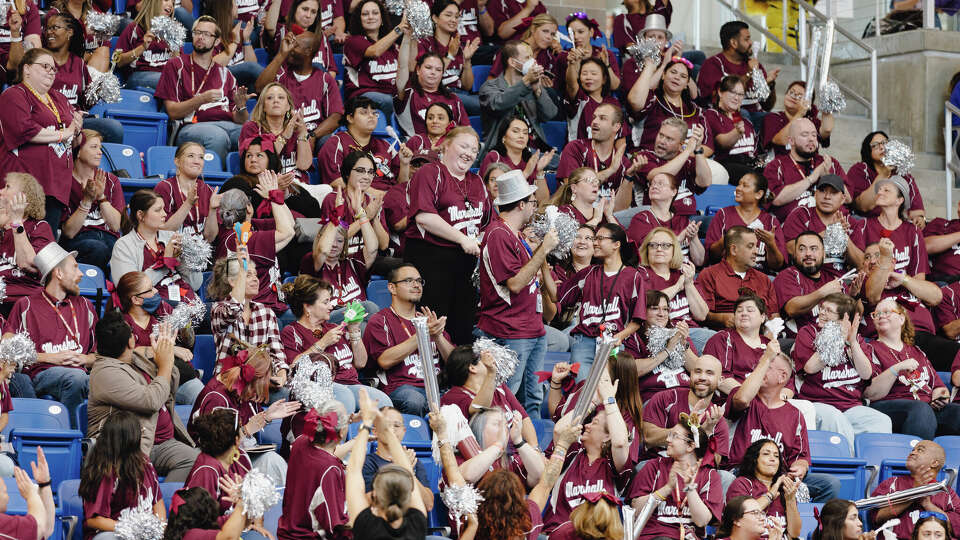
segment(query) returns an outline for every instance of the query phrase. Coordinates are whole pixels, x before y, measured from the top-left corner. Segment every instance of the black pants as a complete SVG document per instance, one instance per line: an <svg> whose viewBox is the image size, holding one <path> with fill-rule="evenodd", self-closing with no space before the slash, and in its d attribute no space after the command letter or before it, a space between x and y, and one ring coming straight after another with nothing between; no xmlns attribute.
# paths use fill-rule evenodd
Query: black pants
<svg viewBox="0 0 960 540"><path fill-rule="evenodd" d="M47 221L51 228L55 239L59 237L60 224L65 207L59 200L54 197L48 195L45 199L45 216L44 220Z"/></svg>
<svg viewBox="0 0 960 540"><path fill-rule="evenodd" d="M951 367L956 356L960 350L960 342L937 335L921 331L916 331L915 338L915 345L924 352L937 371L951 371Z"/></svg>
<svg viewBox="0 0 960 540"><path fill-rule="evenodd" d="M446 330L457 345L473 343L472 331L475 324L478 301L477 291L472 282L472 276L477 264L478 258L466 254L458 247L441 247L421 240L407 239L404 251L404 259L417 267L426 284L423 289L421 304L435 311L438 316L447 316Z"/></svg>

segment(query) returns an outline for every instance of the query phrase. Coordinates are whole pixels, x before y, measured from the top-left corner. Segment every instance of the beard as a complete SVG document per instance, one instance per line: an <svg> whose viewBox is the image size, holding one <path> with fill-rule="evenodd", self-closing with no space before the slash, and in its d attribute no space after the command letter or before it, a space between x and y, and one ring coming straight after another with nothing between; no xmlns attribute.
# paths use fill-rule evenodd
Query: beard
<svg viewBox="0 0 960 540"><path fill-rule="evenodd" d="M205 47L200 47L195 45L194 50L197 54L202 55L206 54L213 50L213 46Z"/></svg>
<svg viewBox="0 0 960 540"><path fill-rule="evenodd" d="M699 399L703 399L711 396L715 392L716 388L709 388L705 390L702 390L695 386L691 386L691 390L695 396Z"/></svg>
<svg viewBox="0 0 960 540"><path fill-rule="evenodd" d="M805 160L809 160L816 156L818 152L818 147L815 147L812 151L808 151L798 148L795 149L796 153Z"/></svg>
<svg viewBox="0 0 960 540"><path fill-rule="evenodd" d="M805 265L800 262L795 263L796 268L802 273L808 277L812 277L816 275L820 272L822 265L822 261L813 265Z"/></svg>

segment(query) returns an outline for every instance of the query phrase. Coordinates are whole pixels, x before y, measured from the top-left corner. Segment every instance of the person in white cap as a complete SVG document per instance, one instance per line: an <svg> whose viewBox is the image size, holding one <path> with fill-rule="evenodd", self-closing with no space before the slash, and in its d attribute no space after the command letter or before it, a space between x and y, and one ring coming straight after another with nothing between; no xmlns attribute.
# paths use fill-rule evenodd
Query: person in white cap
<svg viewBox="0 0 960 540"><path fill-rule="evenodd" d="M56 243L50 243L37 253L34 260L44 286L43 290L20 299L15 303L4 327L4 338L16 333L26 333L34 343L38 354L37 362L23 369L32 378L37 396L50 395L65 405L68 410L72 427L76 429L74 412L88 395L88 369L94 361L96 345L94 331L99 316L89 300L80 296L79 284L83 275L75 258L77 251L68 252Z"/></svg>
<svg viewBox="0 0 960 540"><path fill-rule="evenodd" d="M479 274L480 308L475 334L479 337L489 337L518 353L519 363L507 385L528 412L534 413L540 409L541 394L539 382L535 372L541 369L547 346L543 321L542 286L550 298L556 298L556 289L546 257L557 245L559 240L555 230L551 229L534 251L522 237L521 232L537 211L536 187L529 184L521 171L512 170L497 177L498 196L494 201L501 219L492 221L485 231L481 252Z"/></svg>

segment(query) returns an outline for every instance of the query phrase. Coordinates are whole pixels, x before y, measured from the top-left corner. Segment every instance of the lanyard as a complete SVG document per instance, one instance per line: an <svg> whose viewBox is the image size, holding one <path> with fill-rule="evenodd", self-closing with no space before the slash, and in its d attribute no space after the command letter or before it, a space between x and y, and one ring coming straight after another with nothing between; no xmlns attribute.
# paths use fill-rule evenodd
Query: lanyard
<svg viewBox="0 0 960 540"><path fill-rule="evenodd" d="M24 81L24 86L45 106L52 112L55 118L58 128L63 127L63 125L59 111L49 94L42 96L33 88Z"/></svg>
<svg viewBox="0 0 960 540"><path fill-rule="evenodd" d="M605 327L605 323L607 319L608 301L613 295L622 272L624 266L623 263L617 272L610 288L609 293L605 294L604 291L605 272L601 265L600 284L600 293L602 298L603 320L601 324L601 332Z"/></svg>
<svg viewBox="0 0 960 540"><path fill-rule="evenodd" d="M193 61L192 55L189 58L191 63L189 71L191 76L191 97L198 94L203 87L208 77L214 66L214 63L211 59L211 65L207 68L198 88L195 84L195 71L193 66L198 66L200 65Z"/></svg>
<svg viewBox="0 0 960 540"><path fill-rule="evenodd" d="M390 306L390 309L394 314L401 322L401 326L405 332L408 338L413 337L410 331L407 327L407 319L401 316L396 312L392 306Z"/></svg>
<svg viewBox="0 0 960 540"><path fill-rule="evenodd" d="M72 332L69 324L60 311L58 306L52 302L48 296L45 293L43 296L51 307L57 314L64 326L68 337L72 338L79 348L81 347L79 335L78 318L76 311L72 303L68 301L71 309L73 320L73 330Z"/></svg>

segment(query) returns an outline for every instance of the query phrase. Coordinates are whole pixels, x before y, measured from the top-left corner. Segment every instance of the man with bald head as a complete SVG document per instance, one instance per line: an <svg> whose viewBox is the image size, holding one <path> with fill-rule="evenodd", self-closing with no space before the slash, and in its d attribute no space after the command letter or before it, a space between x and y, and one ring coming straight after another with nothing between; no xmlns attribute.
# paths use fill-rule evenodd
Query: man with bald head
<svg viewBox="0 0 960 540"><path fill-rule="evenodd" d="M284 36L278 53L258 77L256 83L256 90L259 95L270 82L278 82L291 92L293 99L293 109L301 111L310 137L318 141L338 128L344 109L338 85L333 75L326 71L314 68L313 60L322 45L321 38L310 32L304 32L299 35L288 33ZM288 144L297 145L300 141L288 142ZM251 137L256 134L243 134Z"/></svg>
<svg viewBox="0 0 960 540"><path fill-rule="evenodd" d="M788 137L789 153L778 156L765 167L763 173L767 180L769 189L773 195L772 212L783 224L794 209L800 207L812 208L815 204L813 189L822 175L833 174L845 179L845 173L837 161L829 156L819 154L819 143L817 129L809 119L803 118L791 123ZM851 199L844 187L844 203L849 203Z"/></svg>
<svg viewBox="0 0 960 540"><path fill-rule="evenodd" d="M723 418L725 396L718 391L722 372L721 362L715 356L705 355L687 365L690 381L688 388L676 387L667 389L657 393L645 403L643 411L643 433L648 459L656 456L656 452L666 447L668 433L679 421L679 414L693 412L702 417L702 426L705 432L716 438L717 453L715 457L717 465L727 456L729 429Z"/></svg>
<svg viewBox="0 0 960 540"><path fill-rule="evenodd" d="M897 538L911 538L916 522L932 513L943 515L950 524L956 539L960 526L960 498L952 488L948 487L946 491L926 497L902 503L883 506L870 512L870 520L874 528L891 519L899 519L900 523L893 528L893 532ZM909 475L894 476L880 483L870 495L880 496L934 482L945 463L945 451L940 445L929 440L921 440L915 445L906 458L906 465Z"/></svg>

